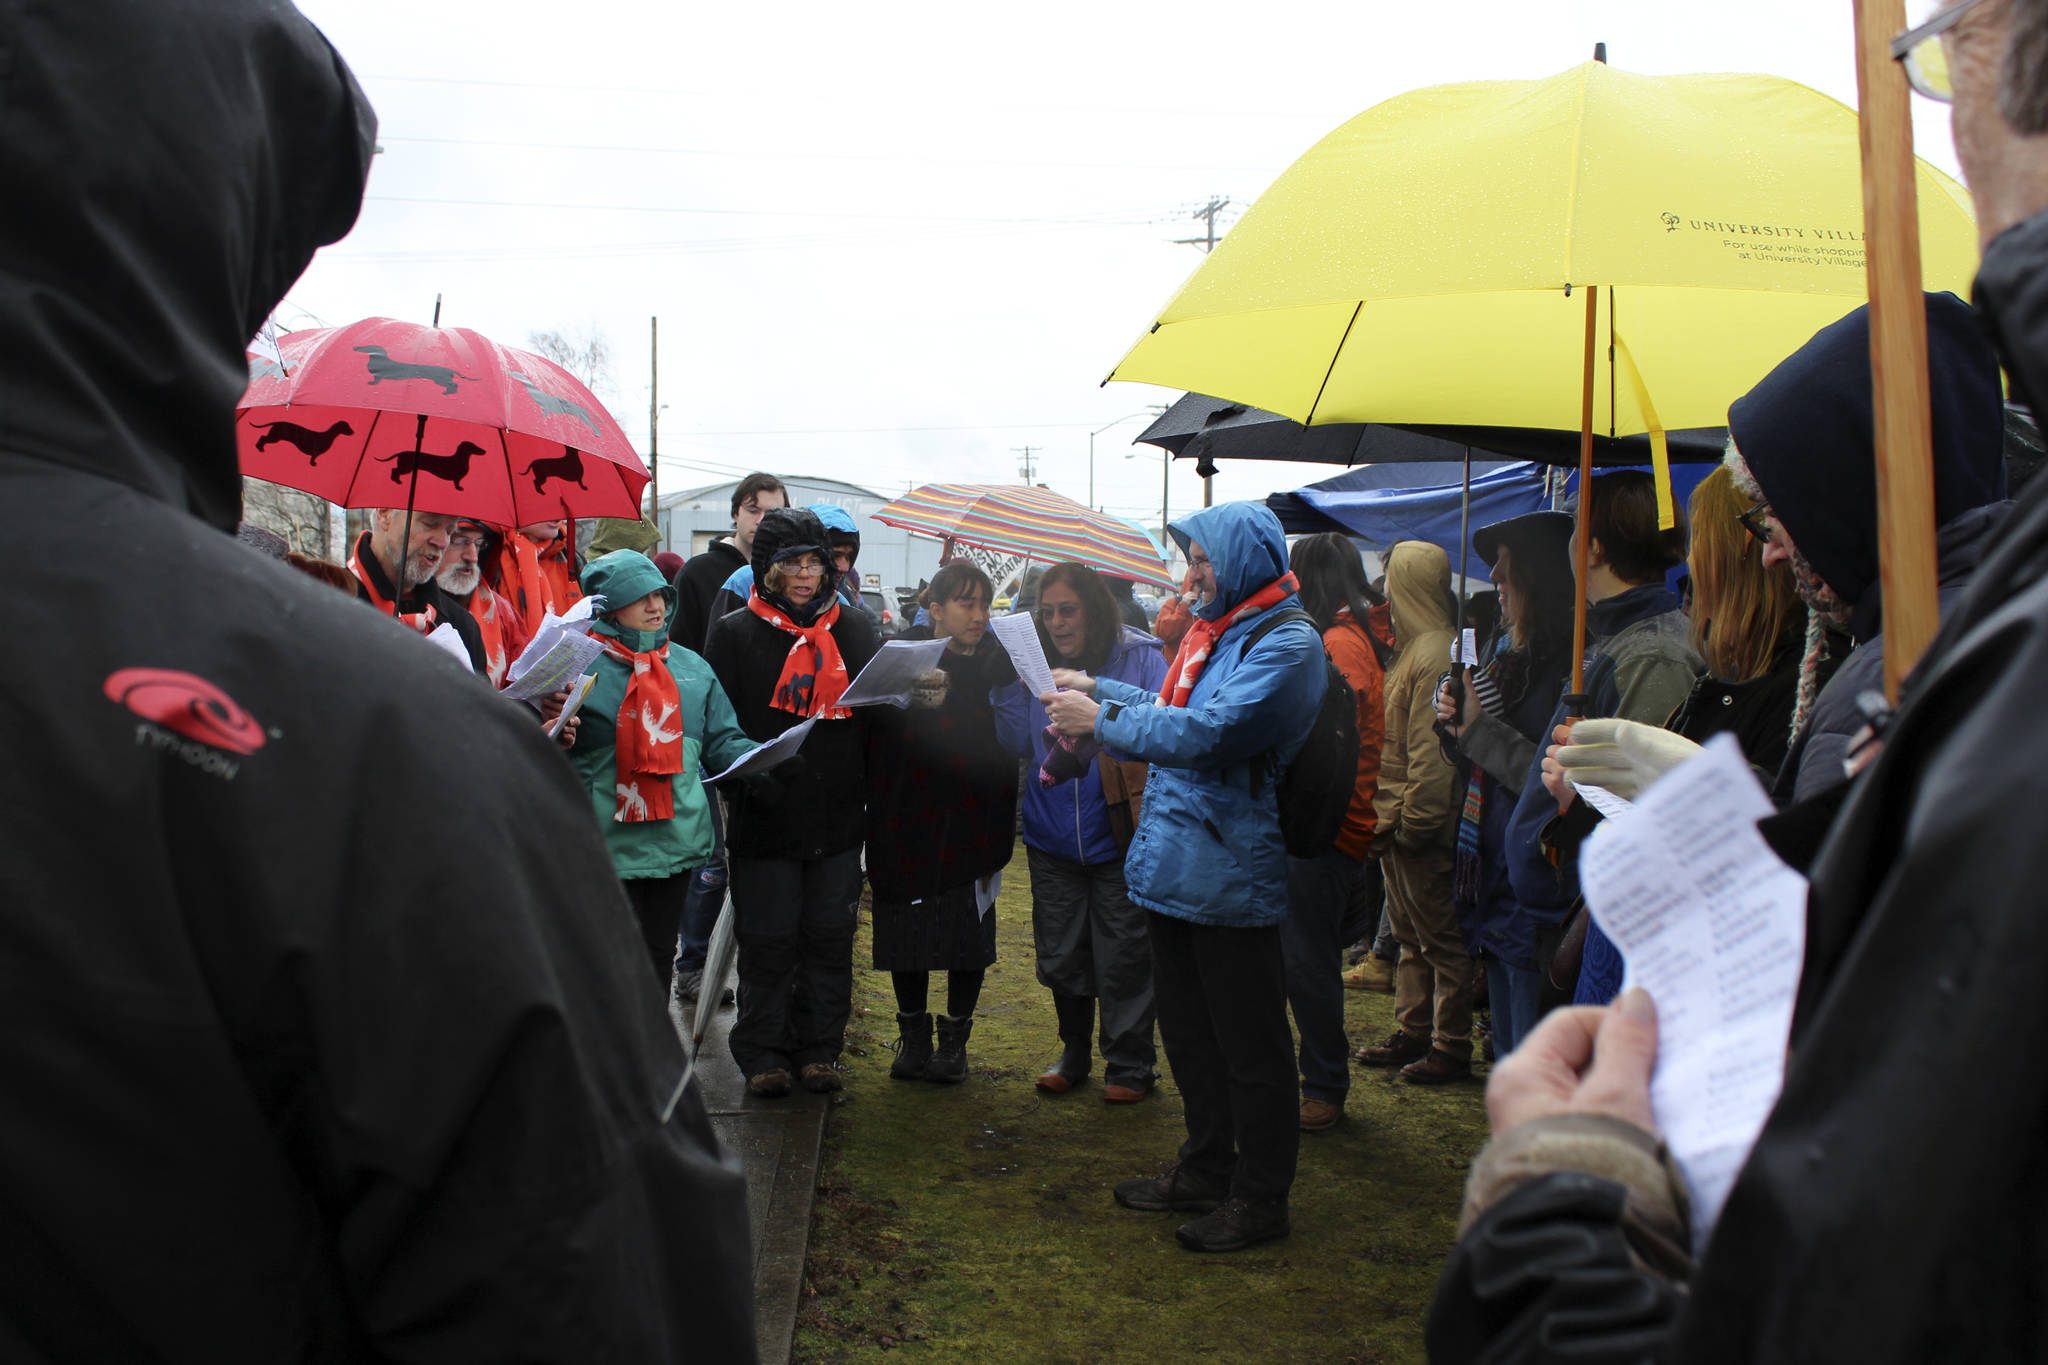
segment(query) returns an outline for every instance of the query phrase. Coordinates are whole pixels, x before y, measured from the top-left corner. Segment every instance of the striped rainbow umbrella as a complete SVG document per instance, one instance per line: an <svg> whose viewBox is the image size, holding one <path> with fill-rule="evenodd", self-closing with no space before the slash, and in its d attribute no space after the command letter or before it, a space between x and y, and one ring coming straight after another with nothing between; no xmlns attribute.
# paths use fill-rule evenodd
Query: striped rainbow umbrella
<svg viewBox="0 0 2048 1365"><path fill-rule="evenodd" d="M1114 576L1174 588L1157 547L1146 533L1117 518L1098 513L1058 493L1038 487L953 484L927 484L873 512L874 519L911 532L1006 553L1021 554L1040 562L1074 560Z"/></svg>

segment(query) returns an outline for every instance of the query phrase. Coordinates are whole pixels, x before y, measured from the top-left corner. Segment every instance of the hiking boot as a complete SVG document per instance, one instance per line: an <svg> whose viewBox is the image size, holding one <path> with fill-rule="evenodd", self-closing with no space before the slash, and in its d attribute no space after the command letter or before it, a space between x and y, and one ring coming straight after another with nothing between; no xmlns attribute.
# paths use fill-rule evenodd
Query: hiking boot
<svg viewBox="0 0 2048 1365"><path fill-rule="evenodd" d="M1290 1230L1286 1198L1251 1201L1231 1196L1213 1211L1178 1228L1175 1237L1189 1251L1216 1253L1235 1251L1287 1235Z"/></svg>
<svg viewBox="0 0 2048 1365"><path fill-rule="evenodd" d="M924 1069L924 1079L939 1084L957 1084L966 1078L968 1063L965 1049L973 1024L972 1015L957 1017L941 1014L936 1019L937 1047Z"/></svg>
<svg viewBox="0 0 2048 1365"><path fill-rule="evenodd" d="M758 1098L783 1098L791 1093L791 1075L787 1069L775 1068L748 1077L746 1089L749 1095Z"/></svg>
<svg viewBox="0 0 2048 1365"><path fill-rule="evenodd" d="M1441 1049L1431 1048L1427 1056L1402 1068L1400 1075L1410 1082L1422 1084L1439 1084L1471 1078L1472 1070L1469 1058L1454 1055Z"/></svg>
<svg viewBox="0 0 2048 1365"><path fill-rule="evenodd" d="M1362 1047L1354 1055L1354 1060L1362 1066L1371 1067L1403 1066L1423 1058L1431 1051L1430 1039L1413 1036L1397 1030L1384 1043Z"/></svg>
<svg viewBox="0 0 2048 1365"><path fill-rule="evenodd" d="M675 971L673 994L678 1001L692 1003L696 1002L700 993L703 974L702 970L680 970Z"/></svg>
<svg viewBox="0 0 2048 1365"><path fill-rule="evenodd" d="M923 1079L933 1054L933 1027L931 1015L926 1010L912 1013L899 1012L896 1016L899 1029L895 1059L888 1072L892 1078L907 1080Z"/></svg>
<svg viewBox="0 0 2048 1365"><path fill-rule="evenodd" d="M1342 980L1347 989L1362 990L1390 994L1394 991L1394 965L1369 952L1356 966L1343 973Z"/></svg>
<svg viewBox="0 0 2048 1365"><path fill-rule="evenodd" d="M1087 1038L1066 1040L1060 1057L1035 1079L1034 1085L1039 1091L1050 1094L1064 1094L1087 1080L1091 1071L1092 1053Z"/></svg>
<svg viewBox="0 0 2048 1365"><path fill-rule="evenodd" d="M1105 1084L1102 1097L1105 1102L1115 1104L1136 1104L1152 1092L1154 1081L1148 1079L1129 1084L1118 1082L1110 1082Z"/></svg>
<svg viewBox="0 0 2048 1365"><path fill-rule="evenodd" d="M1149 1212L1185 1211L1206 1214L1223 1204L1227 1195L1227 1182L1214 1182L1177 1165L1158 1177L1121 1181L1114 1187L1113 1196L1117 1204L1130 1209Z"/></svg>
<svg viewBox="0 0 2048 1365"><path fill-rule="evenodd" d="M1344 1110L1341 1104L1313 1098L1305 1098L1301 1104L1299 1114L1299 1126L1302 1131L1309 1132L1325 1131L1335 1126L1343 1116Z"/></svg>
<svg viewBox="0 0 2048 1365"><path fill-rule="evenodd" d="M843 1078L831 1063L817 1062L804 1065L800 1073L801 1084L807 1092L818 1094L837 1092L843 1088Z"/></svg>

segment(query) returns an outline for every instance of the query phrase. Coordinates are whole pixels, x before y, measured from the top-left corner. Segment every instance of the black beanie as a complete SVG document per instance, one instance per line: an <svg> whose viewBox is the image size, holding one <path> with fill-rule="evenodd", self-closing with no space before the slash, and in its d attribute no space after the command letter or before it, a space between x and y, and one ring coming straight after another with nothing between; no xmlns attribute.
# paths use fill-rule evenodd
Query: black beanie
<svg viewBox="0 0 2048 1365"><path fill-rule="evenodd" d="M1879 579L1877 491L1867 304L1820 331L1729 408L1729 433L1775 516L1824 582L1853 606ZM1944 525L1965 511L2005 499L2002 393L1997 361L1963 301L1949 293L1926 294L1936 526Z"/></svg>

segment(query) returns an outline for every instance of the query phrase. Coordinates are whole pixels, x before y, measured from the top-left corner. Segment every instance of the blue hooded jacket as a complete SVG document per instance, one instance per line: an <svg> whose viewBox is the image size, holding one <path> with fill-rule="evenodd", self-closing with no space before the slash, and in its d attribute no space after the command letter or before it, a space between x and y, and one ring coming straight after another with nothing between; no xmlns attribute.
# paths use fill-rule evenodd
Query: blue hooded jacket
<svg viewBox="0 0 2048 1365"><path fill-rule="evenodd" d="M1089 866L1122 858L1110 828L1099 774L1092 769L1081 777L1049 788L1041 785L1036 776L1048 753L1045 710L1020 681L997 690L993 697L997 735L1004 748L1028 758L1023 803L1023 839L1029 847ZM1158 639L1146 633L1124 625L1119 639L1095 677L1123 682L1157 696L1167 669Z"/></svg>
<svg viewBox="0 0 2048 1365"><path fill-rule="evenodd" d="M1245 643L1263 612L1238 619L1217 641L1183 708L1159 704L1157 694L1111 679L1098 679L1096 737L1110 747L1152 764L1140 823L1124 865L1131 900L1155 912L1198 923L1230 927L1276 926L1286 915L1287 856L1278 821L1276 772L1291 764L1311 730L1327 682L1321 638L1308 621L1291 621L1270 631L1248 652ZM1276 516L1260 503L1233 502L1191 513L1168 528L1183 551L1198 542L1214 564L1218 594L1196 614L1212 622L1289 571L1284 535ZM1289 593L1269 611L1299 606L1298 596Z"/></svg>

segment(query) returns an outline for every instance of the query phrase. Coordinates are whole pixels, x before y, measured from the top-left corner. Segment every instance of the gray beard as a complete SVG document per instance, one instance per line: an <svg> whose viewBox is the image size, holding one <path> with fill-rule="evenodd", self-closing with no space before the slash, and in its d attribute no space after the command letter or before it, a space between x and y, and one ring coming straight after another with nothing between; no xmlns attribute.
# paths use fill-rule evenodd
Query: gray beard
<svg viewBox="0 0 2048 1365"><path fill-rule="evenodd" d="M467 600L480 584L481 572L479 568L465 565L459 568L446 569L437 574L435 580L441 589L459 599Z"/></svg>

